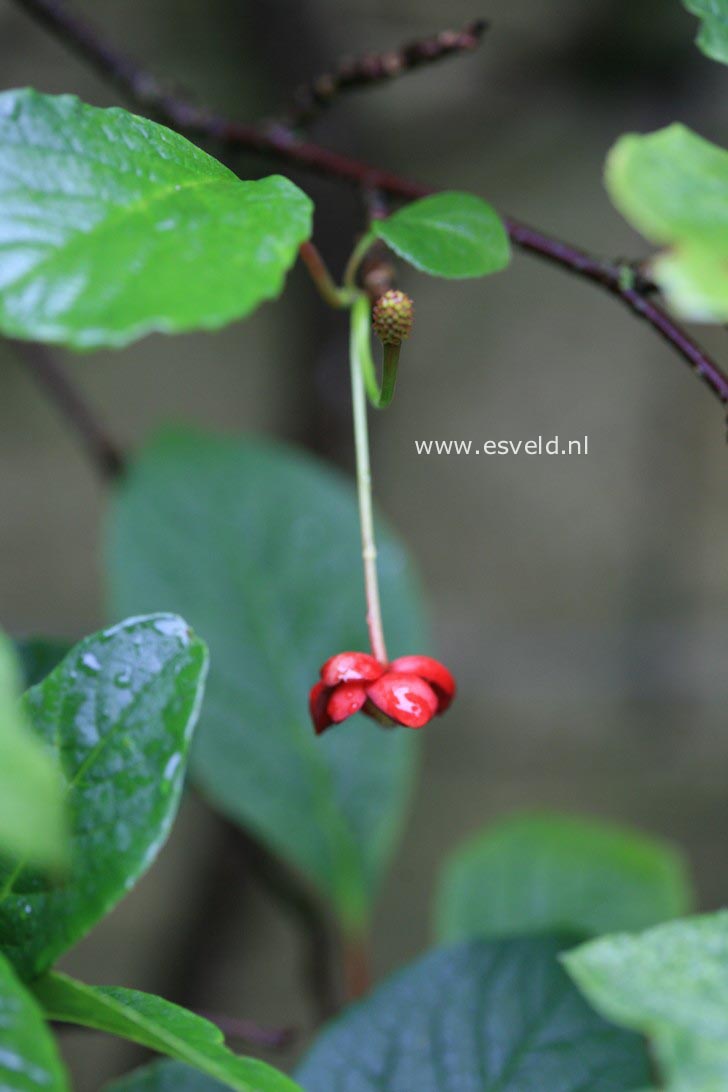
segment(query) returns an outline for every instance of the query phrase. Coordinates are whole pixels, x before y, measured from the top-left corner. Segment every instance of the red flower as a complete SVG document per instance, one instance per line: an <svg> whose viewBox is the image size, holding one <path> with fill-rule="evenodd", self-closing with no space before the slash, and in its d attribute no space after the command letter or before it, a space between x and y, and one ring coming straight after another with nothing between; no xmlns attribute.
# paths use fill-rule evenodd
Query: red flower
<svg viewBox="0 0 728 1092"><path fill-rule="evenodd" d="M387 726L399 725L419 729L448 708L455 694L456 684L450 672L439 662L427 656L415 655L401 657L388 664L382 663L369 654L358 652L342 652L329 659L320 670L321 679L310 691L309 705L312 719L317 734L361 711Z"/></svg>

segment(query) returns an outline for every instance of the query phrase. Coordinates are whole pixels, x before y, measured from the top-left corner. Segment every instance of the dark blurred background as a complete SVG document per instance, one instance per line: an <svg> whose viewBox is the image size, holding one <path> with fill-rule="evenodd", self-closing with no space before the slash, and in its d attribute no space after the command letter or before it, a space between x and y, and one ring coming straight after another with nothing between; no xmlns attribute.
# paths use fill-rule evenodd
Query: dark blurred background
<svg viewBox="0 0 728 1092"><path fill-rule="evenodd" d="M728 465L723 418L713 399L670 350L607 295L519 255L506 273L481 283L445 284L402 270L401 282L417 300L418 328L403 357L401 385L392 410L372 421L378 502L412 547L429 590L439 650L458 675L462 694L444 729L425 736L423 773L409 827L378 908L374 944L379 975L414 957L430 940L432 891L444 853L491 817L522 805L550 805L626 820L676 841L689 856L704 909L727 902L728 690ZM618 134L681 120L725 144L727 74L693 49L695 21L673 0L491 0L481 9L460 0L247 0L97 0L78 5L140 59L203 102L243 119L274 115L286 106L296 85L344 54L381 49L483 15L493 23L480 51L347 99L316 123L315 138L431 184L477 191L502 209L605 255L638 256L646 250L612 208L600 182L605 153ZM217 336L152 337L122 352L63 359L120 442L132 449L163 421L278 435L351 469L344 321L321 305L299 269L282 303ZM226 835L201 804L190 797L160 862L126 901L65 963L82 977L154 990L201 1008L301 1028L297 1049L305 1043L312 1016L302 989L298 935L287 914L228 858ZM0 619L10 633L79 636L105 621L99 538L105 492L72 435L9 347L0 344ZM118 101L109 88L8 1L0 0L0 59L3 87L31 84L46 92L72 91L101 106ZM581 458L419 458L414 439L519 439L589 436L589 455ZM363 218L357 197L341 186L303 176L296 178L317 201L316 239L332 265L339 270ZM139 1058L134 1049L88 1032L63 1035L82 1092ZM726 332L704 330L703 343L728 357ZM269 163L239 161L251 177L268 171Z"/></svg>

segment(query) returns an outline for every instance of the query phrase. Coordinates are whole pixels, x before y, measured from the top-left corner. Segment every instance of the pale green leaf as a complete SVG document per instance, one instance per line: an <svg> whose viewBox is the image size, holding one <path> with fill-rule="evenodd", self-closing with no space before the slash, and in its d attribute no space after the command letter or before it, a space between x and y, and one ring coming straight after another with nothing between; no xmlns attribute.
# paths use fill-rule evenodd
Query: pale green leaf
<svg viewBox="0 0 728 1092"><path fill-rule="evenodd" d="M683 0L683 4L689 12L698 16L702 22L697 41L699 48L710 58L728 65L728 0Z"/></svg>
<svg viewBox="0 0 728 1092"><path fill-rule="evenodd" d="M259 181L240 181L230 170L170 129L122 110L91 107L70 96L46 96L27 89L0 93L0 330L10 336L64 344L77 348L123 345L152 331L171 333L197 329L215 329L246 315L260 303L279 295L286 273L311 230L311 201L289 181L276 175Z"/></svg>
<svg viewBox="0 0 728 1092"><path fill-rule="evenodd" d="M647 1034L659 1063L666 1092L724 1092L728 1086L728 911L661 925L640 935L616 935L595 940L563 956L567 971L597 1009L609 1019Z"/></svg>
<svg viewBox="0 0 728 1092"><path fill-rule="evenodd" d="M728 321L728 152L704 139L682 125L676 124L648 135L631 134L621 137L610 153L606 170L606 184L613 202L629 222L650 241L667 249L652 262L650 272L675 310L689 319L700 321Z"/></svg>

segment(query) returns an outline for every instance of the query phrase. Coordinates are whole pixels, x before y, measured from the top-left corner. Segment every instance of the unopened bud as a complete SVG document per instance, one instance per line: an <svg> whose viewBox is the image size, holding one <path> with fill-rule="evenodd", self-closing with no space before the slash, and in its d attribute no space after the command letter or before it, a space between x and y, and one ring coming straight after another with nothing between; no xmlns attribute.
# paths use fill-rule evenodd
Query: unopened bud
<svg viewBox="0 0 728 1092"><path fill-rule="evenodd" d="M373 330L384 345L398 345L410 335L412 328L414 316L414 305L412 299L405 293L399 290L389 290L376 300L373 308L372 317Z"/></svg>

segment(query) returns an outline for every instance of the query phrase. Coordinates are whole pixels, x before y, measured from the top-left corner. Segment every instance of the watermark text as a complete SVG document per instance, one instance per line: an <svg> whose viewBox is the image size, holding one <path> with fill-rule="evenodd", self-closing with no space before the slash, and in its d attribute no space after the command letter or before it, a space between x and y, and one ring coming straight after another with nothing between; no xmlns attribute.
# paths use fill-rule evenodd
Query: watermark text
<svg viewBox="0 0 728 1092"><path fill-rule="evenodd" d="M575 439L562 438L558 435L548 436L538 436L533 438L516 440L498 439L471 440L445 439L414 440L417 455L426 456L474 456L523 455L536 456L543 455L556 456L589 455L589 439L588 435Z"/></svg>

